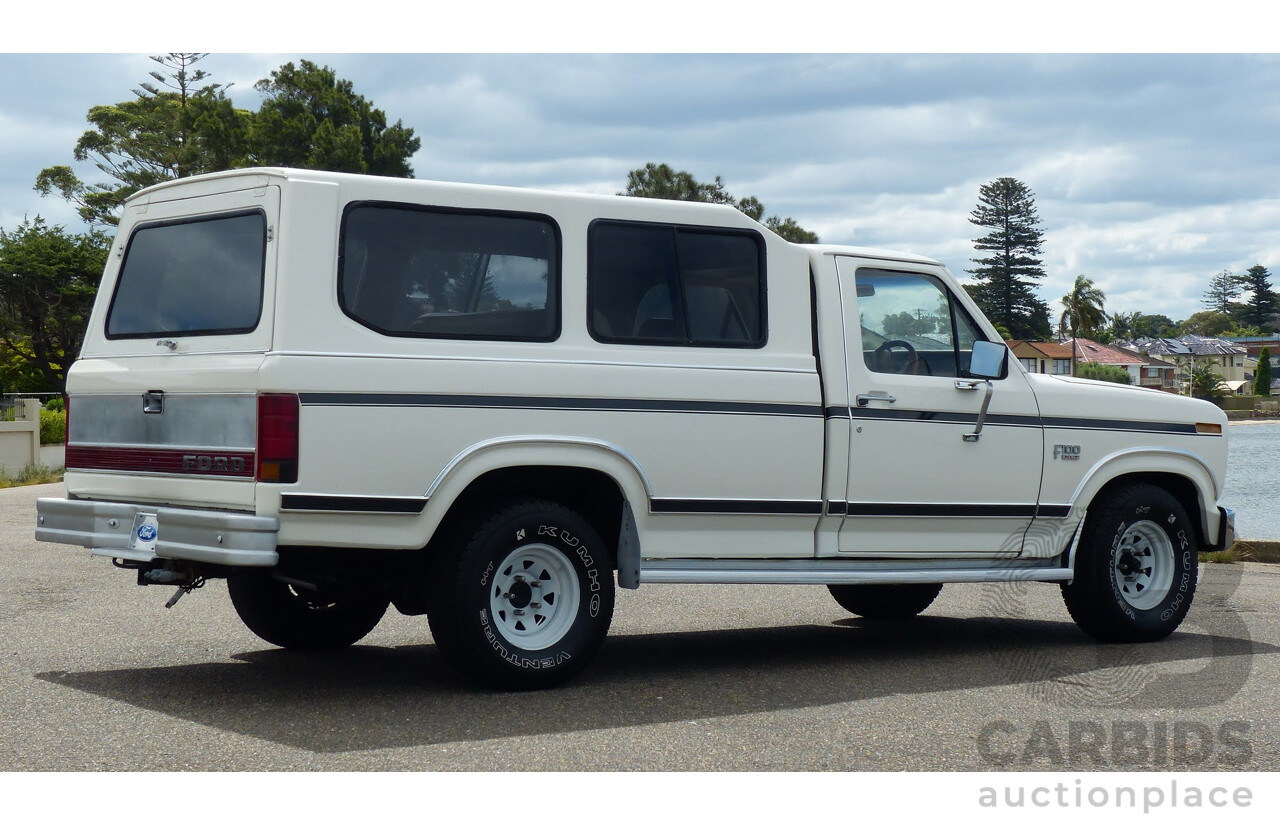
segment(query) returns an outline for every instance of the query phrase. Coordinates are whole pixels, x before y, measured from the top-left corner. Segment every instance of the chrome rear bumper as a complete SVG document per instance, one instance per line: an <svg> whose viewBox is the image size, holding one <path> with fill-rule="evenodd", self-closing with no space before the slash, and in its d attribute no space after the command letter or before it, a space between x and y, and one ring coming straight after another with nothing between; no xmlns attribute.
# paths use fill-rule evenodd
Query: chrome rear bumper
<svg viewBox="0 0 1280 825"><path fill-rule="evenodd" d="M89 547L95 555L145 562L160 559L171 559L241 567L267 567L277 565L278 519L246 514L112 502L48 498L37 500L36 540ZM149 548L134 540L135 526L143 516L154 516L157 529L155 544Z"/></svg>

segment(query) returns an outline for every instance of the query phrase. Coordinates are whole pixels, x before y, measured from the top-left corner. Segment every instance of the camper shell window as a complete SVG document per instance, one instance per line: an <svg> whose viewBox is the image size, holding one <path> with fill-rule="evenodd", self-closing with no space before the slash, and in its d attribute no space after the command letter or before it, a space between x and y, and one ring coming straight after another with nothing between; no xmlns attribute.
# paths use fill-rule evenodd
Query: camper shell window
<svg viewBox="0 0 1280 825"><path fill-rule="evenodd" d="M361 324L387 336L536 341L553 341L559 334L560 234L554 220L542 215L365 202L352 204L345 209L340 246L339 299L344 313Z"/></svg>
<svg viewBox="0 0 1280 825"><path fill-rule="evenodd" d="M106 321L106 338L113 339L241 334L256 329L262 310L267 232L265 213L254 211L140 225L129 239Z"/></svg>

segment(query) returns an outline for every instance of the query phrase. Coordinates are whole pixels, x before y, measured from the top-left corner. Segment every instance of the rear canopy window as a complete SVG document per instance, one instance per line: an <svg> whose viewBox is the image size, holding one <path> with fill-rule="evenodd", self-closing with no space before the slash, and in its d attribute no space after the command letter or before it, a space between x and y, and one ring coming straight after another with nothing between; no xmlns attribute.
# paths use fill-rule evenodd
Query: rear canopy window
<svg viewBox="0 0 1280 825"><path fill-rule="evenodd" d="M349 206L344 219L339 293L343 311L360 323L386 335L507 340L552 340L558 336L559 234L550 217L517 213L431 208L395 204L375 203Z"/></svg>
<svg viewBox="0 0 1280 825"><path fill-rule="evenodd" d="M266 218L261 211L149 225L138 228L130 238L107 319L106 334L110 338L237 334L252 331L258 324L262 308L266 242Z"/></svg>

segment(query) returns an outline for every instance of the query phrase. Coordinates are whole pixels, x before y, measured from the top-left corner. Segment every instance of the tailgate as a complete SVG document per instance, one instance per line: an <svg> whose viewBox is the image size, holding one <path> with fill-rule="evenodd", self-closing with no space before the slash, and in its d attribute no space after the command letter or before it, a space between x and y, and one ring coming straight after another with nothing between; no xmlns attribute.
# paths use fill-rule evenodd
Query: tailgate
<svg viewBox="0 0 1280 825"><path fill-rule="evenodd" d="M71 497L253 510L256 464L258 371L272 343L280 192L269 176L241 176L191 187L173 184L129 201L99 291L81 355L68 374L67 491Z"/></svg>

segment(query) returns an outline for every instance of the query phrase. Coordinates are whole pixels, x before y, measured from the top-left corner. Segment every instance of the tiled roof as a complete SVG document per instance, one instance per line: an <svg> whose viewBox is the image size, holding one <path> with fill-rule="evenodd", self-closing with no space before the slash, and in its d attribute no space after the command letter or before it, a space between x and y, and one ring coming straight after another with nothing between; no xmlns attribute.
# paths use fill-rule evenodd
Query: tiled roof
<svg viewBox="0 0 1280 825"><path fill-rule="evenodd" d="M1029 346L1048 358L1057 359L1070 359L1072 355L1071 346L1053 342L1011 340L1006 342L1010 349L1015 349L1021 345Z"/></svg>
<svg viewBox="0 0 1280 825"><path fill-rule="evenodd" d="M1122 365L1137 365L1142 363L1141 357L1110 346L1101 344L1085 338L1076 338L1076 357L1079 362L1088 362L1101 364ZM1063 343L1067 350L1071 350L1071 340L1069 339Z"/></svg>
<svg viewBox="0 0 1280 825"><path fill-rule="evenodd" d="M1177 339L1169 338L1142 339L1133 343L1135 347L1145 353L1164 356L1170 355L1179 356L1194 355L1201 356L1246 355L1245 349L1223 339L1188 335Z"/></svg>

